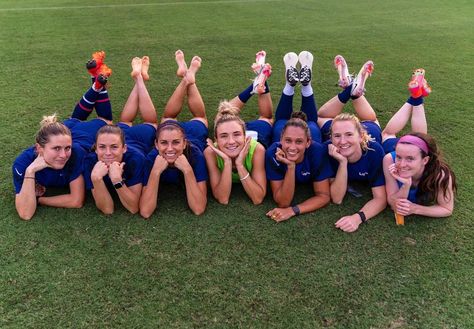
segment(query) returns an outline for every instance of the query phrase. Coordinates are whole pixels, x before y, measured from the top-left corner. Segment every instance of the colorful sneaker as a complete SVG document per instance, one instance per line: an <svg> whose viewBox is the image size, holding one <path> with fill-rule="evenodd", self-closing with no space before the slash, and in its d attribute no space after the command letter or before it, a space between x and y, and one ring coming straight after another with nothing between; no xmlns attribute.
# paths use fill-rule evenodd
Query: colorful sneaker
<svg viewBox="0 0 474 329"><path fill-rule="evenodd" d="M431 87L430 87L425 79L423 79L422 94L423 97L427 97L431 92L432 91Z"/></svg>
<svg viewBox="0 0 474 329"><path fill-rule="evenodd" d="M298 62L298 56L297 54L293 52L289 52L283 58L285 66L285 77L288 84L294 87L298 83L299 79L299 74L296 68L296 66Z"/></svg>
<svg viewBox="0 0 474 329"><path fill-rule="evenodd" d="M369 60L362 67L352 85L351 96L359 97L363 95L365 91L365 83L367 79L372 73L374 68L374 64L373 62Z"/></svg>
<svg viewBox="0 0 474 329"><path fill-rule="evenodd" d="M348 66L343 56L341 55L336 55L334 59L334 64L339 74L339 78L338 85L342 88L344 89L349 86L352 82L352 77L349 73Z"/></svg>
<svg viewBox="0 0 474 329"><path fill-rule="evenodd" d="M312 72L313 56L310 52L306 51L302 51L299 55L298 57L301 67L301 69L299 75L299 80L303 86L306 86L311 82L312 78Z"/></svg>
<svg viewBox="0 0 474 329"><path fill-rule="evenodd" d="M100 70L105 58L105 52L103 51L97 51L99 52L94 52L92 55L92 59L90 60L86 63L86 67L89 72L91 76L96 77L97 75L98 70Z"/></svg>
<svg viewBox="0 0 474 329"><path fill-rule="evenodd" d="M265 65L266 52L263 50L260 51L256 53L256 58L255 63L252 64L252 69L256 75L259 75L262 70L264 65Z"/></svg>
<svg viewBox="0 0 474 329"><path fill-rule="evenodd" d="M266 80L271 76L272 70L271 65L267 63L262 66L260 71L256 78L254 79L253 86L252 94L256 93L261 94L265 93L266 90L265 85Z"/></svg>
<svg viewBox="0 0 474 329"><path fill-rule="evenodd" d="M411 78L410 82L408 84L408 88L412 97L414 98L418 98L422 96L423 94L423 83L425 72L424 68L419 68L414 71Z"/></svg>
<svg viewBox="0 0 474 329"><path fill-rule="evenodd" d="M102 64L100 68L97 72L97 75L95 81L93 85L93 88L98 91L102 89L107 83L108 79L112 73L112 71L106 64Z"/></svg>

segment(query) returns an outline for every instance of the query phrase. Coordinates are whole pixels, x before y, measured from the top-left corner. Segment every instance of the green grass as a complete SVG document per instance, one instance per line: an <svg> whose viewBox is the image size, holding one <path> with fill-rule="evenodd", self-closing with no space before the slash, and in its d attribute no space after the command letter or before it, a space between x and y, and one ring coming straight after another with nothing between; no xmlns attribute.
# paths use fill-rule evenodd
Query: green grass
<svg viewBox="0 0 474 329"><path fill-rule="evenodd" d="M103 7L95 8L96 1L0 0L0 58L3 66L0 82L0 182L0 328L90 327L95 328L251 327L306 328L474 328L474 270L473 177L470 155L474 152L472 132L472 55L474 51L473 1L308 1L141 1L138 7L128 0L102 2ZM83 65L92 51L105 49L108 63L114 70L110 90L116 118L132 86L129 63L133 56L150 55L152 63L149 90L160 114L178 81L175 75L174 50L183 48L188 60L196 53L204 59L197 81L212 120L219 100L232 97L251 80L250 65L257 50L265 49L274 70L270 83L275 106L284 83L282 56L289 51L310 50L315 56L315 96L320 105L338 92L332 60L337 53L344 54L354 72L369 58L375 62L375 72L368 82L367 95L383 126L407 97L406 84L411 70L422 65L435 92L426 100L430 132L436 137L458 177L459 193L453 217L446 219L408 218L404 227L396 227L391 212L387 210L353 234L346 234L332 227L340 216L355 212L369 197L367 192L362 199L347 197L342 206L331 205L319 211L276 225L264 215L274 205L269 195L261 206L253 206L237 186L227 207L210 200L206 214L195 218L187 208L183 189L176 187L161 192L158 211L148 222L119 208L111 218L99 214L89 197L86 206L78 211L40 207L32 221L23 223L16 215L10 165L21 150L30 145L42 115L56 112L65 119L89 83ZM251 100L243 115L247 119L256 117L256 99ZM311 192L302 188L296 197L304 199Z"/></svg>

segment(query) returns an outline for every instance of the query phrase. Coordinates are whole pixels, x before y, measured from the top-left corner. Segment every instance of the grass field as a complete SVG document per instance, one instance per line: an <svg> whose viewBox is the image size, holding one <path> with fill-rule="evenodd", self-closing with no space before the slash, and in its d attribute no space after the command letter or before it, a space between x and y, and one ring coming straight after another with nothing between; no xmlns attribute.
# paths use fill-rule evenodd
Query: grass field
<svg viewBox="0 0 474 329"><path fill-rule="evenodd" d="M474 175L470 154L474 154L472 84L474 44L474 3L468 0L318 1L156 1L106 0L102 2L63 0L0 0L0 57L2 65L0 84L0 183L0 328L180 328L197 327L226 328L474 328L474 227L473 220ZM103 49L107 52L107 64L114 69L109 91L117 118L132 86L129 63L132 57L150 55L152 63L148 87L159 113L179 80L175 77L174 51L181 48L189 59L196 53L204 59L197 81L212 120L219 100L239 93L252 79L250 68L257 50L265 49L274 71L269 81L275 106L284 84L282 56L288 51L310 50L315 56L313 89L319 106L338 92L332 60L337 53L343 54L354 72L368 59L375 61L375 72L368 82L367 95L383 126L407 97L406 83L413 68L424 67L434 91L425 103L431 132L437 139L458 177L459 191L454 214L450 219L407 218L405 227L397 227L389 209L351 235L335 229L332 224L343 215L353 213L369 198L368 190L360 200L348 196L342 206L333 205L278 225L264 216L273 205L270 195L261 206L253 206L239 187L235 187L229 206L218 205L211 197L205 215L195 218L186 207L184 189L177 187L161 193L157 213L147 222L119 207L113 217L102 216L89 198L82 210L39 208L32 222L22 222L15 212L11 165L15 157L31 143L42 115L56 112L65 119L90 82L84 65L93 51ZM245 120L256 117L256 99L252 99L243 114ZM311 192L302 188L296 197L303 200Z"/></svg>

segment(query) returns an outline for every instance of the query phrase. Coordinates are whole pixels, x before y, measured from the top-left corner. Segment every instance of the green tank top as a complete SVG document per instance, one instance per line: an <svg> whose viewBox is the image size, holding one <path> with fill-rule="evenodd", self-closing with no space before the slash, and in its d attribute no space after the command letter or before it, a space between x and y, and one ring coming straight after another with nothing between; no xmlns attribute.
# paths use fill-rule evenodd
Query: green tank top
<svg viewBox="0 0 474 329"><path fill-rule="evenodd" d="M244 162L244 166L249 173L251 173L252 169L252 161L255 150L258 144L257 140L252 139L250 143L250 147L247 155ZM222 171L224 167L224 161L218 154L217 157L217 166L220 171ZM237 172L232 171L232 182L236 183L240 182L240 178Z"/></svg>

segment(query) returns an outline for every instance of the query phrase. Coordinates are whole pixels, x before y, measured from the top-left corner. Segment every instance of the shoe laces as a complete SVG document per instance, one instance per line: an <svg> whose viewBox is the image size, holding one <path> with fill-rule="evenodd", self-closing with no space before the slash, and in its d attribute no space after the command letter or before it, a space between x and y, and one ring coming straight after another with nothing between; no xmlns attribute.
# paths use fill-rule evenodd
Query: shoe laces
<svg viewBox="0 0 474 329"><path fill-rule="evenodd" d="M289 67L287 71L287 81L291 84L296 84L299 80L299 76L298 72L295 67Z"/></svg>
<svg viewBox="0 0 474 329"><path fill-rule="evenodd" d="M305 66L301 69L300 74L300 81L303 83L309 83L311 80L311 70L306 66Z"/></svg>

